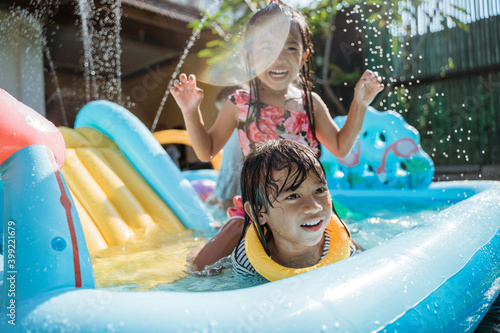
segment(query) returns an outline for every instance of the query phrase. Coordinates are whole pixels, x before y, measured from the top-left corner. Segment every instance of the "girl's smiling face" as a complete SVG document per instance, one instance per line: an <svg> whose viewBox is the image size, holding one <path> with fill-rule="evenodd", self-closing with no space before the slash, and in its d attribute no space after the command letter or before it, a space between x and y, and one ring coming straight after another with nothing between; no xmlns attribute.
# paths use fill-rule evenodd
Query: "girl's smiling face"
<svg viewBox="0 0 500 333"><path fill-rule="evenodd" d="M264 86L276 91L286 90L290 84L296 80L304 59L304 52L299 29L293 24L292 24L287 38L282 48L274 62L268 68L255 68L258 77ZM256 64L263 63L259 58L269 56L272 52L272 48L276 47L273 38L264 38L259 42L259 47L255 47L255 51L253 56Z"/></svg>
<svg viewBox="0 0 500 333"><path fill-rule="evenodd" d="M259 223L262 225L267 223L272 232L274 245L277 248L300 252L307 248L311 248L317 246L321 243L327 225L331 217L332 211L332 206L331 197L326 183L322 180L318 178L314 171L309 170L307 178L295 190L291 189L285 184L284 189L278 196L266 213L259 213ZM289 172L287 169L273 172L273 178L278 180L278 187L281 188Z"/></svg>

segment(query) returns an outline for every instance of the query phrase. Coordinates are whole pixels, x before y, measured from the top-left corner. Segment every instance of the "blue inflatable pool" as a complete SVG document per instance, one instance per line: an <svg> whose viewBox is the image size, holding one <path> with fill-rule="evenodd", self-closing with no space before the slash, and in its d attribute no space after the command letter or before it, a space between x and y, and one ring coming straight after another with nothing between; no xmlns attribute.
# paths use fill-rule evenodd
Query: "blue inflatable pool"
<svg viewBox="0 0 500 333"><path fill-rule="evenodd" d="M67 186L51 151L46 146L34 144L18 150L0 166L0 211L3 217L3 292L1 298L0 332L28 331L95 332L235 331L239 332L272 331L392 332L399 331L438 332L472 332L500 292L500 183L486 181L433 183L427 188L407 189L334 191L333 196L366 200L377 197L392 200L412 200L416 198L458 202L410 230L363 253L332 265L286 279L244 289L220 292L113 292L96 288L89 254L80 222ZM113 117L113 124L124 120L132 133L139 133L144 126L123 108L114 108L124 115ZM154 152L154 170L168 170L169 166L157 154L157 143L152 140L142 141L146 146L141 153ZM205 216L203 209L192 206L188 210L180 202L178 214ZM135 135L127 135L131 148L134 144ZM165 195L166 200L178 200L178 195ZM154 188L156 174L151 172L151 183ZM203 227L199 219L191 227ZM92 126L93 121L85 120L86 125ZM134 159L134 151L128 157Z"/></svg>

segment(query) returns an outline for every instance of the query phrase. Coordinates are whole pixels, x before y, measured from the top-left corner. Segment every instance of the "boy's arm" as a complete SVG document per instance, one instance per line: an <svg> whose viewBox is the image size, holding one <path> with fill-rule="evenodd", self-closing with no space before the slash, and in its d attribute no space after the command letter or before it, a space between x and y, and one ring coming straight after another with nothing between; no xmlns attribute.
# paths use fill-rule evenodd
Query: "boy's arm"
<svg viewBox="0 0 500 333"><path fill-rule="evenodd" d="M231 135L237 123L237 107L231 102L226 102L219 113L214 125L208 130L205 127L200 107L204 94L203 90L196 86L196 80L195 76L191 74L188 79L185 74L181 74L179 80L175 80L174 84L170 89L171 94L175 99L182 112L188 134L193 148L198 157L201 161L208 162L220 151Z"/></svg>

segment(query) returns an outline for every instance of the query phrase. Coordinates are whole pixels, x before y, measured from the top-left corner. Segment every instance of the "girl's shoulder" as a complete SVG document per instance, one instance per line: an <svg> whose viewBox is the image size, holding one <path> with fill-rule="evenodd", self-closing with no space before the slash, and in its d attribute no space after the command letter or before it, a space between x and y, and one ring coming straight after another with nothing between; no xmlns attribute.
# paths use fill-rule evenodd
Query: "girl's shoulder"
<svg viewBox="0 0 500 333"><path fill-rule="evenodd" d="M295 99L293 100L299 101L300 99L302 106L303 104L303 110L299 112L306 112L305 108L306 102L310 97L311 102L312 100L314 110L317 110L319 108L323 109L326 105L322 99L316 92L312 91L309 92L309 97L308 95L304 90L298 87L294 87L296 91L292 92L295 97ZM289 110L293 112L295 111ZM298 112L300 111L296 111L294 112Z"/></svg>
<svg viewBox="0 0 500 333"><path fill-rule="evenodd" d="M317 104L324 104L324 103L323 99L316 93L317 92L311 91L311 96L312 100L316 107Z"/></svg>
<svg viewBox="0 0 500 333"><path fill-rule="evenodd" d="M314 109L316 114L318 114L318 111L322 111L327 113L329 114L328 108L326 104L320 96L315 92L311 92L311 95Z"/></svg>

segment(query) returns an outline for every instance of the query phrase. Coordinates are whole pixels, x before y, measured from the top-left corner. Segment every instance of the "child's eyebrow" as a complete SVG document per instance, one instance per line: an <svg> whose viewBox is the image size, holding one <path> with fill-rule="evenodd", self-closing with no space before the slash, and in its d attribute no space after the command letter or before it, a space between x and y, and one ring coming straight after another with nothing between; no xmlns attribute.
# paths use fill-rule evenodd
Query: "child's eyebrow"
<svg viewBox="0 0 500 333"><path fill-rule="evenodd" d="M317 179L319 180L315 183L318 185L325 185L326 183L327 182L321 179Z"/></svg>
<svg viewBox="0 0 500 333"><path fill-rule="evenodd" d="M290 186L284 186L282 192L281 190L280 195L296 191L302 184L298 186L295 190L291 188L293 184L288 185ZM326 181L323 180L319 178L318 179L315 184L316 185L326 185Z"/></svg>
<svg viewBox="0 0 500 333"><path fill-rule="evenodd" d="M294 189L292 189L293 185L293 183L291 184L285 184L287 185L283 186L283 190L279 193L281 194L285 194L296 191L298 187Z"/></svg>

